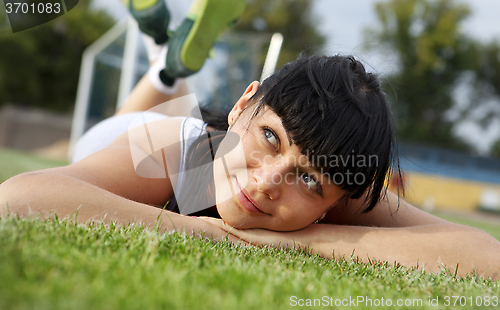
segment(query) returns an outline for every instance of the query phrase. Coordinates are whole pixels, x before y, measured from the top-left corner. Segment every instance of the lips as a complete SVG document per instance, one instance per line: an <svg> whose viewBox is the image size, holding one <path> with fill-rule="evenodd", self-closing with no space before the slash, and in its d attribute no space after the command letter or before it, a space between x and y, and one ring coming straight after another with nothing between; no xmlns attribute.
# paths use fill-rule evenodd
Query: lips
<svg viewBox="0 0 500 310"><path fill-rule="evenodd" d="M247 210L254 213L265 213L259 209L256 205L256 203L248 196L250 196L241 186L237 180L237 178L235 178L236 183L239 189L239 190L236 194L236 196L241 205Z"/></svg>

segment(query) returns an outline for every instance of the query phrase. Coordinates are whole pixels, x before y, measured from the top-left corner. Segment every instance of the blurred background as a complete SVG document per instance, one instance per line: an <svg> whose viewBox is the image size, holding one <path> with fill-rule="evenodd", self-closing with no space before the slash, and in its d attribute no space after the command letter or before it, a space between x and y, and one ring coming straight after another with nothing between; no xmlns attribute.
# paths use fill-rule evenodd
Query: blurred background
<svg viewBox="0 0 500 310"><path fill-rule="evenodd" d="M248 0L247 9L236 26L224 34L216 45L213 58L207 61L200 73L190 78L189 85L201 102L222 109L227 109L251 81L259 79L272 35L280 32L284 37L278 61L278 67L296 58L299 53L352 54L363 61L368 70L380 74L395 117L399 140L400 164L403 171L403 182L395 178L387 181L393 191L404 190L406 199L425 210L444 210L482 214L491 219L500 213L500 29L496 12L500 12L500 0L358 0L344 1L322 0ZM122 73L132 67L124 60L127 44L133 38L126 10L119 0L80 0L77 6L61 17L42 25L13 34L2 2L0 2L0 183L15 173L65 164L71 139L75 137L75 122L79 122L82 132L100 120L110 116L123 99L120 88L125 82ZM137 40L129 89L148 70L148 61L141 41ZM186 12L191 1L177 2L176 12ZM77 114L76 103L83 100L87 103ZM84 52L92 57L82 64Z"/></svg>

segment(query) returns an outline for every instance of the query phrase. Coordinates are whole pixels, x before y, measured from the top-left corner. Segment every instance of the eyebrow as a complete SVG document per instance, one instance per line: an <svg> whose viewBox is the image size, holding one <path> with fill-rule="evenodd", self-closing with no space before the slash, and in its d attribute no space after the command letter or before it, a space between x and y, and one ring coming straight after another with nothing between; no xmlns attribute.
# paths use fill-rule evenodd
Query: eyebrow
<svg viewBox="0 0 500 310"><path fill-rule="evenodd" d="M328 177L330 176L329 173L328 166L323 166L315 165L313 166L309 160L308 158L308 168L312 169L320 174L322 174Z"/></svg>
<svg viewBox="0 0 500 310"><path fill-rule="evenodd" d="M289 143L289 146L292 146L293 142L291 135L286 129L282 121L280 120L281 125L286 134L287 139Z"/></svg>
<svg viewBox="0 0 500 310"><path fill-rule="evenodd" d="M327 170L323 167L318 166L314 166L310 165L311 166L307 166L310 168L318 173L318 174L323 175L327 177L329 177L329 175L328 170Z"/></svg>
<svg viewBox="0 0 500 310"><path fill-rule="evenodd" d="M292 146L292 140L291 136L288 132L288 131L285 130L287 138L289 142L289 146Z"/></svg>
<svg viewBox="0 0 500 310"><path fill-rule="evenodd" d="M308 167L313 169L315 171L321 174L328 175L322 171L324 171L324 167L317 166L313 166L309 163L309 164ZM282 127L286 134L287 139L289 143L289 146L292 146L293 142L291 135L286 129L283 124L281 121L281 123ZM309 159L308 158L308 163L309 161Z"/></svg>

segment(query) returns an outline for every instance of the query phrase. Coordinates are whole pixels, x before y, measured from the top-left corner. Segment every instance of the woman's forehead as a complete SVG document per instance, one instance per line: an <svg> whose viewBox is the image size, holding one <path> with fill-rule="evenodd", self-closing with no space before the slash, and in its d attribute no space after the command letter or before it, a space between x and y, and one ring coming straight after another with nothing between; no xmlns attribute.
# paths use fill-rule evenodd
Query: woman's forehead
<svg viewBox="0 0 500 310"><path fill-rule="evenodd" d="M249 120L250 122L256 120L262 122L267 122L271 125L276 126L272 128L275 129L280 130L279 134L284 136L286 140L282 142L287 142L289 146L295 145L294 144L291 133L287 131L284 125L282 120L271 108L265 105L260 109L256 110L258 107L252 109L251 115Z"/></svg>
<svg viewBox="0 0 500 310"><path fill-rule="evenodd" d="M304 154L298 145L294 143L292 136L286 129L283 124L281 118L270 108L264 105L264 108L253 118L248 121L252 122L254 120L255 124L264 125L270 125L274 130L278 131L277 134L281 137L282 143L288 145L287 150L288 155L295 157L291 160L295 160L297 164L296 166L301 167L309 168L314 170L320 174L327 176L328 172L325 167L317 165L317 161L311 161L314 155L310 154L306 149L305 154Z"/></svg>

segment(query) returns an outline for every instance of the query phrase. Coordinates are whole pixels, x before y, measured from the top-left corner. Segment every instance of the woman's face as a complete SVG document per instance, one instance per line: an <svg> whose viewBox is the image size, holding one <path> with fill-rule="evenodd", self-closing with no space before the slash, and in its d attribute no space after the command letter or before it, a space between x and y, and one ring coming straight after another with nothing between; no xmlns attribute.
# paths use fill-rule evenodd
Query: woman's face
<svg viewBox="0 0 500 310"><path fill-rule="evenodd" d="M240 144L236 147L225 148L223 141L217 155L218 159L214 163L214 176L216 192L217 209L222 219L228 224L240 229L255 228L262 228L277 231L289 231L301 229L320 219L335 202L343 195L343 191L326 176L311 167L307 157L301 153L297 145L291 143L291 138L285 130L279 117L270 109L265 107L257 116L251 119L253 108L248 108L239 114L238 120L230 131L238 134L240 138ZM232 149L228 152L220 150Z"/></svg>

